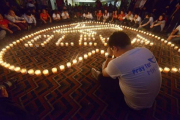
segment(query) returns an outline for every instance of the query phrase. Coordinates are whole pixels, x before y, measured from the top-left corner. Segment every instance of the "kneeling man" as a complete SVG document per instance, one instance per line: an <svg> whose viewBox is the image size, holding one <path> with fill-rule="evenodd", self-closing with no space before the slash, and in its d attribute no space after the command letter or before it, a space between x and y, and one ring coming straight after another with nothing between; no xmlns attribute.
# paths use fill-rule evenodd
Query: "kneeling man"
<svg viewBox="0 0 180 120"><path fill-rule="evenodd" d="M97 79L101 81L102 81L108 78L111 82L113 79L118 78L119 80L119 85L121 90L124 95L124 99L127 105L131 108L137 110L139 110L152 107L153 104L155 99L159 92L161 85L162 78L160 73L158 64L152 52L145 48L141 47L133 48L135 47L131 46L131 41L127 34L123 32L119 31L118 32L114 32L110 37L110 38L108 42L109 47L107 51L109 53L108 57L107 57L102 69L102 73L93 68L92 69L92 75ZM112 56L116 57L113 60Z"/></svg>

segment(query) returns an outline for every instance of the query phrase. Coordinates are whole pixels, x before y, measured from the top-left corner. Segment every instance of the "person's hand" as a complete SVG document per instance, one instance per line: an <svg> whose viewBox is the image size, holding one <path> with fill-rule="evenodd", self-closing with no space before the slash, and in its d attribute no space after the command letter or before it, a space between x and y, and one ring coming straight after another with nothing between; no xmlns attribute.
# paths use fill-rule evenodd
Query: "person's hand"
<svg viewBox="0 0 180 120"><path fill-rule="evenodd" d="M153 25L151 25L150 28L153 28Z"/></svg>
<svg viewBox="0 0 180 120"><path fill-rule="evenodd" d="M13 31L9 30L10 33L13 34Z"/></svg>
<svg viewBox="0 0 180 120"><path fill-rule="evenodd" d="M108 55L113 56L113 52L109 46L107 50Z"/></svg>
<svg viewBox="0 0 180 120"><path fill-rule="evenodd" d="M8 94L5 88L3 87L1 88L0 89L0 97L8 97Z"/></svg>
<svg viewBox="0 0 180 120"><path fill-rule="evenodd" d="M48 22L44 21L42 21L46 24Z"/></svg>
<svg viewBox="0 0 180 120"><path fill-rule="evenodd" d="M16 28L19 30L21 30L21 28L19 27Z"/></svg>

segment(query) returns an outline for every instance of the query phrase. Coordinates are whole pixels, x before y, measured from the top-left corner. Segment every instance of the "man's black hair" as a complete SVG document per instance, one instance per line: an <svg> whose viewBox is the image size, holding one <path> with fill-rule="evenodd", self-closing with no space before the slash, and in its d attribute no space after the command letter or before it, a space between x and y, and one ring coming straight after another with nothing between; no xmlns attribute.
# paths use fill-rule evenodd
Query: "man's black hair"
<svg viewBox="0 0 180 120"><path fill-rule="evenodd" d="M112 48L114 46L122 48L124 48L128 45L131 45L131 41L127 34L121 31L116 31L118 32L114 32L110 37L108 43L109 47Z"/></svg>

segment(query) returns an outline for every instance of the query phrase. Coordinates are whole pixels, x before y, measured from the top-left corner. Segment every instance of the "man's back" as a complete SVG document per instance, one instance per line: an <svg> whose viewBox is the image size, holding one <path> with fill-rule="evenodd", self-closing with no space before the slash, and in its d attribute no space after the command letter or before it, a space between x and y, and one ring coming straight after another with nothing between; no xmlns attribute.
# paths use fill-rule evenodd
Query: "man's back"
<svg viewBox="0 0 180 120"><path fill-rule="evenodd" d="M119 77L119 84L122 91L124 95L127 105L132 108L137 110L145 108L150 108L153 104L155 98L159 92L161 84L161 74L159 70L159 67L156 61L154 56L148 49L144 48L137 48L130 50L125 53L122 55L109 62L108 67L107 65L106 72L113 78Z"/></svg>

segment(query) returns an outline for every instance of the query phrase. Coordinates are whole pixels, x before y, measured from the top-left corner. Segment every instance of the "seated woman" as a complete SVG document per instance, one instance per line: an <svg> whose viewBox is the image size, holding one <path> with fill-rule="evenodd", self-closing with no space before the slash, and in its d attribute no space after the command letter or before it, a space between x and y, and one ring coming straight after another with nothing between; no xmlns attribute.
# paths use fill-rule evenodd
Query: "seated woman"
<svg viewBox="0 0 180 120"><path fill-rule="evenodd" d="M4 16L11 22L15 24L21 28L22 30L27 29L28 25L25 20L24 18L16 16L15 12L13 10L9 10L7 15Z"/></svg>
<svg viewBox="0 0 180 120"><path fill-rule="evenodd" d="M56 22L61 20L60 12L56 10L55 10L52 16L53 20L56 21Z"/></svg>
<svg viewBox="0 0 180 120"><path fill-rule="evenodd" d="M63 20L68 21L70 18L68 11L64 9L61 15Z"/></svg>
<svg viewBox="0 0 180 120"><path fill-rule="evenodd" d="M14 32L18 30L21 30L21 28L15 24L11 22L7 21L9 20L4 19L2 15L0 13L0 27L5 30L12 34ZM9 25L10 25L10 26L9 27Z"/></svg>
<svg viewBox="0 0 180 120"><path fill-rule="evenodd" d="M107 22L109 19L109 14L107 10L105 10L103 16L103 22Z"/></svg>
<svg viewBox="0 0 180 120"><path fill-rule="evenodd" d="M176 29L172 31L167 40L174 42L175 42L179 43L180 41L180 24Z"/></svg>
<svg viewBox="0 0 180 120"><path fill-rule="evenodd" d="M28 25L28 29L29 29L33 26L36 26L36 18L31 14L30 10L27 10L25 14L24 13L23 17L26 21Z"/></svg>
<svg viewBox="0 0 180 120"><path fill-rule="evenodd" d="M112 18L110 22L112 22L117 23L118 21L118 17L117 10L115 11L114 12L112 16Z"/></svg>
<svg viewBox="0 0 180 120"><path fill-rule="evenodd" d="M150 27L152 32L157 33L162 31L165 25L165 20L164 20L162 15L160 15L158 19L159 20L154 21L153 23Z"/></svg>
<svg viewBox="0 0 180 120"><path fill-rule="evenodd" d="M42 22L46 24L48 22L48 18L50 23L52 22L52 20L50 16L45 9L43 9L41 15L40 13L40 18Z"/></svg>
<svg viewBox="0 0 180 120"><path fill-rule="evenodd" d="M96 15L97 17L97 21L102 21L102 17L103 15L100 9Z"/></svg>
<svg viewBox="0 0 180 120"><path fill-rule="evenodd" d="M149 30L151 25L152 25L153 21L153 17L148 14L146 14L144 19L140 24L138 28L139 29L143 29L141 30L145 29L143 30Z"/></svg>
<svg viewBox="0 0 180 120"><path fill-rule="evenodd" d="M87 12L83 14L83 18L86 20L92 20L93 18L92 14L89 12Z"/></svg>
<svg viewBox="0 0 180 120"><path fill-rule="evenodd" d="M133 20L133 15L131 11L129 11L128 14L125 15L125 19L123 20L123 24L126 25L130 26L131 22L132 18Z"/></svg>
<svg viewBox="0 0 180 120"><path fill-rule="evenodd" d="M121 10L120 14L118 16L119 23L122 24L124 19L125 19L125 16L124 11Z"/></svg>
<svg viewBox="0 0 180 120"><path fill-rule="evenodd" d="M135 28L139 28L137 27L139 26L141 21L141 17L137 14L135 14L133 19L131 21L131 26Z"/></svg>

